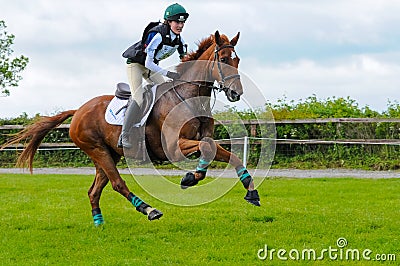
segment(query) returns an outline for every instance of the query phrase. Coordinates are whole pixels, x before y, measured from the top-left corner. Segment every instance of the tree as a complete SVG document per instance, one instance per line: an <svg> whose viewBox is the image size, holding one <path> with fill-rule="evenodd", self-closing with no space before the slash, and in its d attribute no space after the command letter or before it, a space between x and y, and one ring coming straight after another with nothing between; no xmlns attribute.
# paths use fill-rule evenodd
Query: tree
<svg viewBox="0 0 400 266"><path fill-rule="evenodd" d="M11 54L14 52L11 48L11 46L14 42L15 35L5 32L6 26L4 21L0 20L0 90L2 94L9 95L10 93L7 87L14 87L18 86L18 82L23 78L18 74L24 70L29 60L28 58L22 55L13 59L10 59Z"/></svg>

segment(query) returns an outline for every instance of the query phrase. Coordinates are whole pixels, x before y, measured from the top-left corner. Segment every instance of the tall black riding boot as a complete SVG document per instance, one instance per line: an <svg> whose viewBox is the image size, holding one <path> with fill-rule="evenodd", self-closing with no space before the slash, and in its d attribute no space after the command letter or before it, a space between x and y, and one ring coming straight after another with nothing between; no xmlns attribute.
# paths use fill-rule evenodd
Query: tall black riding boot
<svg viewBox="0 0 400 266"><path fill-rule="evenodd" d="M140 121L140 117L139 113L140 111L140 107L134 99L128 107L125 113L125 117L120 137L118 143L118 147L123 148L121 147L128 149L132 148L132 143L130 140L130 133L131 129L134 125Z"/></svg>

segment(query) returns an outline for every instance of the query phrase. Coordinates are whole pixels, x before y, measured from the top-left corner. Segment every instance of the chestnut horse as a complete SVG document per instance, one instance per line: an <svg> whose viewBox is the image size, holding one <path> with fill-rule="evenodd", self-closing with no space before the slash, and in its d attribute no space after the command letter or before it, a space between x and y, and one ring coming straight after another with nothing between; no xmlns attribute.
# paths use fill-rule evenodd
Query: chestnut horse
<svg viewBox="0 0 400 266"><path fill-rule="evenodd" d="M239 100L243 92L238 69L239 60L234 49L239 37L239 33L231 40L217 31L199 43L197 51L188 54L177 67L177 71L181 74L181 79L163 83L157 87L157 100L148 118L145 128L146 149L151 160L178 161L195 152L200 152L199 163L194 173L189 172L181 179L181 187L185 188L196 185L199 181L205 178L207 169L212 160L220 161L229 163L235 167L237 174L248 193L243 198L255 206L260 206L258 192L254 188L254 181L238 157L215 143L212 138L214 127L214 121L211 116L210 97L216 80L219 84L219 89L225 91L226 97L233 102ZM96 226L103 224L104 220L100 209L99 201L104 187L110 181L113 189L129 200L138 211L146 215L149 220L159 219L163 215L161 211L153 208L131 192L117 170L116 165L124 154L124 150L116 146L121 130L121 126L111 125L106 122L104 116L105 111L113 96L107 95L93 98L76 110L65 111L51 117L41 117L38 121L19 133L2 147L25 140L29 141L18 159L17 166L29 166L31 173L34 155L46 134L68 118L73 116L70 126L69 133L73 142L93 160L96 170L94 181L88 192L92 210L92 215ZM200 97L201 108L197 103L189 100ZM198 108L204 110L196 115ZM208 104L202 99L208 99ZM185 66L188 62L190 67Z"/></svg>

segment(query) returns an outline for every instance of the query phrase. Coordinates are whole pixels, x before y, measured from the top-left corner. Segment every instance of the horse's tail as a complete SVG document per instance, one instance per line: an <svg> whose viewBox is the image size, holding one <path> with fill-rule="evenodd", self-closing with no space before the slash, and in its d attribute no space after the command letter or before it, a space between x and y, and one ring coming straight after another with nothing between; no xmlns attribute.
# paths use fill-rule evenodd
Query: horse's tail
<svg viewBox="0 0 400 266"><path fill-rule="evenodd" d="M13 144L17 144L24 140L27 144L25 148L18 158L16 163L17 167L29 167L31 174L33 171L33 159L36 152L39 146L46 135L50 131L58 126L69 117L73 116L76 110L69 110L56 115L51 117L47 116L41 117L38 121L16 134L15 134L13 138L0 147L0 150L4 148Z"/></svg>

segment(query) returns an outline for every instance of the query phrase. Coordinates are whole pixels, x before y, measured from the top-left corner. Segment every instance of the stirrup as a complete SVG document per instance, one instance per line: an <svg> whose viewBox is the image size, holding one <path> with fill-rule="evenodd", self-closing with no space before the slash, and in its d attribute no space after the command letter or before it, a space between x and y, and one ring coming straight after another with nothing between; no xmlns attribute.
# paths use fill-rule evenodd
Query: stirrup
<svg viewBox="0 0 400 266"><path fill-rule="evenodd" d="M128 149L132 148L132 144L130 143L129 142L129 138L130 137L126 136L126 133L121 132L118 142L117 147L120 148L124 148Z"/></svg>

